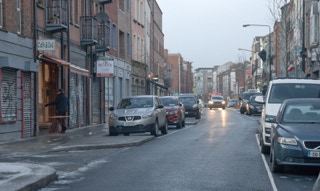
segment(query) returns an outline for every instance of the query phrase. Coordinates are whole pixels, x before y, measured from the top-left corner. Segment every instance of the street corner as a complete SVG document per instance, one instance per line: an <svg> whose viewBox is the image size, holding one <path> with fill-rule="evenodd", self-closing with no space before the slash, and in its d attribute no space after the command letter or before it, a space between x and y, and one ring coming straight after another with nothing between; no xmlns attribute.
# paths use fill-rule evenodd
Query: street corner
<svg viewBox="0 0 320 191"><path fill-rule="evenodd" d="M13 191L19 190L30 191L39 189L47 185L51 182L57 180L56 170L48 166L42 165L33 164L25 163L0 163L0 190Z"/></svg>

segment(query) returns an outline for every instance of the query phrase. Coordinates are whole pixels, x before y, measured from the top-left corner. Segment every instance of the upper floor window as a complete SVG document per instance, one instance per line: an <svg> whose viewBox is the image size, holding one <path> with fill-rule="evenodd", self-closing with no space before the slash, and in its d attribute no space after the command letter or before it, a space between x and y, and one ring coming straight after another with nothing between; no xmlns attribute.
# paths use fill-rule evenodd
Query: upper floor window
<svg viewBox="0 0 320 191"><path fill-rule="evenodd" d="M70 9L71 11L70 15L71 23L78 25L79 25L79 22L80 14L79 14L81 9L81 5L79 1L80 0L71 0L71 5Z"/></svg>
<svg viewBox="0 0 320 191"><path fill-rule="evenodd" d="M125 0L119 0L119 9L123 11L124 13L125 9Z"/></svg>
<svg viewBox="0 0 320 191"><path fill-rule="evenodd" d="M2 0L0 0L0 28L3 28L3 5Z"/></svg>
<svg viewBox="0 0 320 191"><path fill-rule="evenodd" d="M130 35L131 34L127 33L127 56L130 56L131 54L131 40Z"/></svg>
<svg viewBox="0 0 320 191"><path fill-rule="evenodd" d="M112 29L112 48L115 50L117 50L117 28L115 24L113 24Z"/></svg>
<svg viewBox="0 0 320 191"><path fill-rule="evenodd" d="M21 34L21 0L16 0L17 10L17 33L20 34Z"/></svg>

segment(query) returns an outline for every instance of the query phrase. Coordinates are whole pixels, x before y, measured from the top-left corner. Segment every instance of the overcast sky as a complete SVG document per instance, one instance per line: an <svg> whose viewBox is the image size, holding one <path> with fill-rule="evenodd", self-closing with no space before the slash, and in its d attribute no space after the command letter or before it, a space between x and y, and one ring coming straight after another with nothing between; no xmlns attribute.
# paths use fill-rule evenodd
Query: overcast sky
<svg viewBox="0 0 320 191"><path fill-rule="evenodd" d="M260 24L273 25L271 14L268 8L268 0L157 0L159 6L163 14L164 48L169 50L169 53L180 53L184 60L192 62L193 69L205 67L212 67L216 65L221 65L229 61L236 62L240 61L244 59L248 60L251 53L246 51L239 51L238 48L246 49L250 49L255 36L263 36L267 35L269 31L268 27L249 27L243 28L242 24Z"/></svg>

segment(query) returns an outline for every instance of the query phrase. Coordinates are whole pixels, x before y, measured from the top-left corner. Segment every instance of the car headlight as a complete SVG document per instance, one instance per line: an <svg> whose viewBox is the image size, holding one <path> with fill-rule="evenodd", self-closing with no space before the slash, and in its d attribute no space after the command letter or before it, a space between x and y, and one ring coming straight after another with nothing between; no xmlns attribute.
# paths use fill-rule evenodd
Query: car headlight
<svg viewBox="0 0 320 191"><path fill-rule="evenodd" d="M142 115L142 118L146 119L147 118L153 118L154 114L153 112L149 113L148 113L144 115Z"/></svg>
<svg viewBox="0 0 320 191"><path fill-rule="evenodd" d="M292 145L297 145L297 143L296 139L292 138L280 137L278 137L277 141L279 141L277 142L281 144Z"/></svg>
<svg viewBox="0 0 320 191"><path fill-rule="evenodd" d="M178 110L174 110L170 112L167 113L170 115L179 113L178 112Z"/></svg>
<svg viewBox="0 0 320 191"><path fill-rule="evenodd" d="M222 101L222 104L225 104L225 101Z"/></svg>
<svg viewBox="0 0 320 191"><path fill-rule="evenodd" d="M265 117L265 122L271 122L271 123L275 122L276 116L268 115L267 115Z"/></svg>
<svg viewBox="0 0 320 191"><path fill-rule="evenodd" d="M213 104L213 101L210 101L207 103L212 104Z"/></svg>

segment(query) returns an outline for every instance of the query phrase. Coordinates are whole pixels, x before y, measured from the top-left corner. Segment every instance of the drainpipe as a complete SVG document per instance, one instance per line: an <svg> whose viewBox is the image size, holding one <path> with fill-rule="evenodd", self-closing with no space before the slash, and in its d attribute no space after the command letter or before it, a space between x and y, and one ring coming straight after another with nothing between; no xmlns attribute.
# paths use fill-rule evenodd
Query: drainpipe
<svg viewBox="0 0 320 191"><path fill-rule="evenodd" d="M67 22L68 20L67 25L67 52L68 56L67 61L70 62L70 56L71 58L70 51L70 21L69 23L70 19L70 7L68 2L67 5L67 11L68 9L67 16ZM67 77L68 77L67 82L68 96L69 104L70 102L70 68L68 68L68 72ZM70 103L68 109L68 113L70 116ZM68 125L70 121L70 117L66 119L68 119Z"/></svg>
<svg viewBox="0 0 320 191"><path fill-rule="evenodd" d="M37 125L38 127L37 120L37 94L38 96L37 89L37 73L35 72L33 72L34 77L33 82L34 86L33 91L33 106L34 110L33 115L34 124L33 131L33 136L36 136L37 134ZM37 8L36 1L38 0L34 0L33 3L33 25L34 23L33 30L33 54L34 62L37 62L37 22L36 17L37 19L37 14L36 10Z"/></svg>

